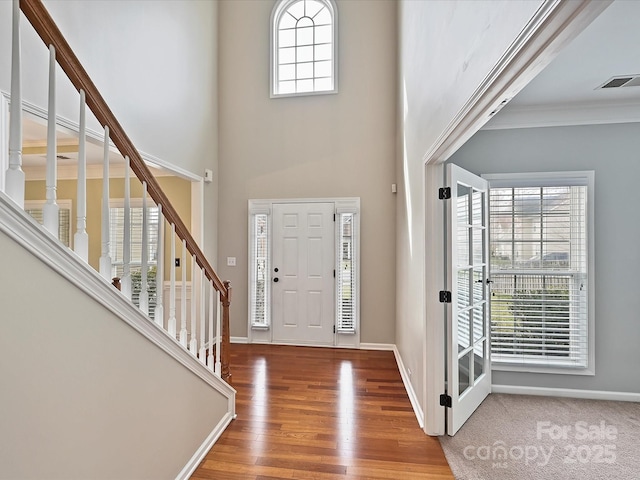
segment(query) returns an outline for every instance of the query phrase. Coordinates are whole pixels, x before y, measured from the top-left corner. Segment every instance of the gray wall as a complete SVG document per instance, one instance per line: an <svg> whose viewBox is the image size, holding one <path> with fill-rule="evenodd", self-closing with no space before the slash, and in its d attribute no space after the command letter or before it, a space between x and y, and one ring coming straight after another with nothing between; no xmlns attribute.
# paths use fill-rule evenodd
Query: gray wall
<svg viewBox="0 0 640 480"><path fill-rule="evenodd" d="M219 260L221 276L232 280L235 306L231 313L231 336L247 336L247 200L253 198L294 198L361 197L361 342L394 343L395 317L395 195L391 193L391 184L395 182L396 94L396 2L387 0L365 2L358 0L337 2L339 19L338 42L339 81L337 94L270 99L269 87L269 25L274 1L255 1L234 0L219 2L220 41L220 211ZM226 267L226 256L237 257L237 267Z"/></svg>
<svg viewBox="0 0 640 480"><path fill-rule="evenodd" d="M0 478L37 478L150 479L175 478L227 411L227 399L148 340L44 264L4 234L0 232L0 249L3 261L0 288L1 321L0 352Z"/></svg>
<svg viewBox="0 0 640 480"><path fill-rule="evenodd" d="M480 131L457 152L449 161L477 174L489 173L540 172L587 170L595 170L595 276L590 277L595 281L595 303L596 345L595 376L534 374L493 371L493 384L630 392L640 393L640 305L638 290L638 273L640 269L640 224L638 210L640 203L640 160L640 123L623 124Z"/></svg>

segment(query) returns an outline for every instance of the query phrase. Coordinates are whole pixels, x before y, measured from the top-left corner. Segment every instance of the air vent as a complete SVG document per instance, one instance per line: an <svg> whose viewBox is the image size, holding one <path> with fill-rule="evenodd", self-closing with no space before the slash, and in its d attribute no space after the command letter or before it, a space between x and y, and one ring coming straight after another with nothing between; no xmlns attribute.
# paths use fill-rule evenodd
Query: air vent
<svg viewBox="0 0 640 480"><path fill-rule="evenodd" d="M615 88L636 86L640 86L640 75L627 75L623 76L619 76L613 77L608 80L603 84L596 89L604 89Z"/></svg>

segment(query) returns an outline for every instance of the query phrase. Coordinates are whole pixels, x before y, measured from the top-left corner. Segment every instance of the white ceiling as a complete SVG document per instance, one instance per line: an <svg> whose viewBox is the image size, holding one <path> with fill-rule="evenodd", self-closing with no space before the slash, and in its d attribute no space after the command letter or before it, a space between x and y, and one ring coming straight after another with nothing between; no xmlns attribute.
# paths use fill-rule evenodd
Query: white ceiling
<svg viewBox="0 0 640 480"><path fill-rule="evenodd" d="M553 125L569 125L593 123L612 123L632 121L640 121L640 86L603 89L598 88L613 76L640 74L640 0L616 0L558 55L554 61L535 78L486 125L484 129Z"/></svg>

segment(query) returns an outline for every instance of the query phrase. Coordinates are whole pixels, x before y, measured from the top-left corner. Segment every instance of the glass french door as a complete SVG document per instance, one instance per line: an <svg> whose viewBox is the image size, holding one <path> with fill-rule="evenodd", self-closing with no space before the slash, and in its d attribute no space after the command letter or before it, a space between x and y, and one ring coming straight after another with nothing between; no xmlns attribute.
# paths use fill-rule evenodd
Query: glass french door
<svg viewBox="0 0 640 480"><path fill-rule="evenodd" d="M450 188L450 199L446 202L447 213L445 217L447 224L447 287L451 295L451 303L447 305L447 393L450 398L450 406L447 410L447 434L454 435L488 395L491 389L490 347L489 343L490 309L489 249L488 214L488 182L450 163L447 167L447 183Z"/></svg>

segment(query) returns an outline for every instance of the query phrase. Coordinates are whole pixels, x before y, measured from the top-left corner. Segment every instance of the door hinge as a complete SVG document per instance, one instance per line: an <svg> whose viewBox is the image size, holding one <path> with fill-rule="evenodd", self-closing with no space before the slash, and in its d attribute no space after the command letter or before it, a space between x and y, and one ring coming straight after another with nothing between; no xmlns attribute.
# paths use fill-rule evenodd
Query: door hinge
<svg viewBox="0 0 640 480"><path fill-rule="evenodd" d="M333 276L335 279L336 275L336 271L334 268L333 272Z"/></svg>
<svg viewBox="0 0 640 480"><path fill-rule="evenodd" d="M451 198L451 188L449 187L441 187L443 188L439 188L439 198L440 200L449 199Z"/></svg>
<svg viewBox="0 0 640 480"><path fill-rule="evenodd" d="M333 216L333 220L335 223L336 219L336 215L334 212Z"/></svg>
<svg viewBox="0 0 640 480"><path fill-rule="evenodd" d="M442 406L450 408L452 407L452 400L451 396L450 396L445 393L440 395L440 406Z"/></svg>
<svg viewBox="0 0 640 480"><path fill-rule="evenodd" d="M439 292L439 299L440 303L451 303L452 299L452 293L449 291L444 291L444 290Z"/></svg>
<svg viewBox="0 0 640 480"><path fill-rule="evenodd" d="M336 327L334 324L333 328L333 332L335 335L336 331Z"/></svg>

